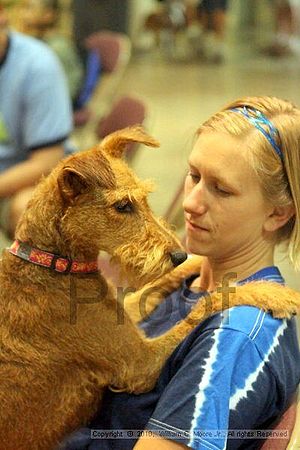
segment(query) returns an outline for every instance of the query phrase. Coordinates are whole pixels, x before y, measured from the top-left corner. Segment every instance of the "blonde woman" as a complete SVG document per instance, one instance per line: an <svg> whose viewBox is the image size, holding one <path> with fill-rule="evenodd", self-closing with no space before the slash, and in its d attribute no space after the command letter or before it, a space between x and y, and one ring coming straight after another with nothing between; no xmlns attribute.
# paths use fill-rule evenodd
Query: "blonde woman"
<svg viewBox="0 0 300 450"><path fill-rule="evenodd" d="M205 122L198 130L197 140L189 158L189 170L186 178L184 206L187 234L187 246L190 252L204 256L200 272L183 281L179 289L168 296L146 321L140 324L148 336L159 336L185 316L197 302L204 301L205 295L230 281L238 285L261 280L285 284L280 272L274 265L274 251L276 244L283 241L287 243L291 260L298 270L300 265L300 111L289 102L270 97L252 98L248 97L234 102ZM239 306L215 315L198 325L173 353L167 362L154 389L143 395L118 394L108 391L105 396L101 410L90 425L91 429L85 429L73 436L65 446L68 450L83 448L91 450L100 449L172 450L189 448L196 449L258 449L263 442L262 438L288 407L300 381L300 359L295 320L279 320L255 307ZM254 291L259 297L259 282Z"/></svg>

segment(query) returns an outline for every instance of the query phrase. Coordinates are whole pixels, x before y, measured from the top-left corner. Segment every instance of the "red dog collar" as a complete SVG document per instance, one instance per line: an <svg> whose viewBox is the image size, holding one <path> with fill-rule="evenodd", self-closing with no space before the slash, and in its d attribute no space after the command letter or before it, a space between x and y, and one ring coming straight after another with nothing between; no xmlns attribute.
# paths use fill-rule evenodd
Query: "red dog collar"
<svg viewBox="0 0 300 450"><path fill-rule="evenodd" d="M94 273L98 271L98 266L97 261L85 262L73 261L67 258L31 247L26 243L16 240L8 250L12 254L24 260L43 267L48 268L57 272L65 274L72 273Z"/></svg>

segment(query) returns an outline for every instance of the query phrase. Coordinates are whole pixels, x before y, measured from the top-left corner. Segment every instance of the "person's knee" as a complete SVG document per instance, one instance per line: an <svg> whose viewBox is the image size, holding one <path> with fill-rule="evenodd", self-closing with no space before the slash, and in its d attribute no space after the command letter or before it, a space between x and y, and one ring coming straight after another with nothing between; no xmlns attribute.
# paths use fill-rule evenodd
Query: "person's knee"
<svg viewBox="0 0 300 450"><path fill-rule="evenodd" d="M10 236L13 236L18 222L24 211L32 195L34 187L30 187L20 191L14 195L11 199L10 204L8 220L8 231Z"/></svg>

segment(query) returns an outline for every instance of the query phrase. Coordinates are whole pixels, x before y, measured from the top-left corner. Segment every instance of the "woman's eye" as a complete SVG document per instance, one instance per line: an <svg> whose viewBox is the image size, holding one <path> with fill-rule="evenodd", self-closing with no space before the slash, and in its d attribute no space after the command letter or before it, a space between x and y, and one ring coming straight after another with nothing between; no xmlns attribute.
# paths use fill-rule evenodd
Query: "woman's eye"
<svg viewBox="0 0 300 450"><path fill-rule="evenodd" d="M192 179L193 183L197 184L200 180L200 176L194 173L190 172L189 171L188 176Z"/></svg>
<svg viewBox="0 0 300 450"><path fill-rule="evenodd" d="M113 205L116 211L120 213L131 213L135 210L134 209L133 203L128 200L129 201L121 201L117 202Z"/></svg>
<svg viewBox="0 0 300 450"><path fill-rule="evenodd" d="M231 195L230 192L227 191L217 185L216 184L215 189L219 194L220 194L224 196L228 196Z"/></svg>

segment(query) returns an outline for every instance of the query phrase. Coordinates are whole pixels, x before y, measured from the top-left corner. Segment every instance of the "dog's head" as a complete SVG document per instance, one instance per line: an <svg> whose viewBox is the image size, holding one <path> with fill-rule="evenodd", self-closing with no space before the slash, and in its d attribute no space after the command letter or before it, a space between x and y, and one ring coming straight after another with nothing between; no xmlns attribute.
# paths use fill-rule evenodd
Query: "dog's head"
<svg viewBox="0 0 300 450"><path fill-rule="evenodd" d="M154 139L145 133L141 127L133 127L120 130L113 133L108 136L97 146L91 149L74 155L65 160L58 175L58 183L63 200L66 204L73 203L79 195L84 194L100 187L103 189L112 190L116 189L119 184L117 180L122 176L126 176L129 183L136 178L130 170L122 160L122 157L128 146L132 143L140 143L149 146L158 147L159 143ZM119 159L120 164L116 163Z"/></svg>
<svg viewBox="0 0 300 450"><path fill-rule="evenodd" d="M22 240L22 235L30 229L33 221L39 230L27 237L36 245L42 245L36 240L41 236L43 248L74 258L84 260L96 259L99 251L103 250L112 255L114 261L120 264L127 277L131 279L142 279L143 283L166 271L173 267L169 254L180 248L178 241L165 224L153 216L147 202L147 196L151 188L150 182L141 182L123 160L122 156L127 146L133 142L155 147L160 145L139 126L118 131L105 138L100 145L86 151L75 154L60 163L56 169L38 187L17 230L17 236ZM47 243L52 234L51 249Z"/></svg>

